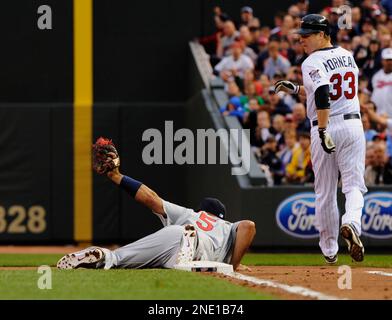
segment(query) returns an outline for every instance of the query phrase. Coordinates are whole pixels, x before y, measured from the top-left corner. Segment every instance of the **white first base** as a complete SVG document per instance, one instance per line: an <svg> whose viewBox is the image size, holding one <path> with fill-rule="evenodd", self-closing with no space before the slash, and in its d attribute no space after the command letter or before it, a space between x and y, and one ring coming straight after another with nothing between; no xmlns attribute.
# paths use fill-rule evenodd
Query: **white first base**
<svg viewBox="0 0 392 320"><path fill-rule="evenodd" d="M233 272L233 266L229 264L219 262L209 261L194 261L184 264L177 264L173 266L174 269L186 271L197 272L210 272L229 273Z"/></svg>

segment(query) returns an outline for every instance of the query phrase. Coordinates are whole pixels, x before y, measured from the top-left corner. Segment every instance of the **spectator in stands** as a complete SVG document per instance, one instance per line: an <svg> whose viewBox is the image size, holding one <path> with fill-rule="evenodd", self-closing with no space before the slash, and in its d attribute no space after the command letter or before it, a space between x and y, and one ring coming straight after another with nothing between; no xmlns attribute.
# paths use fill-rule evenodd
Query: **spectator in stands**
<svg viewBox="0 0 392 320"><path fill-rule="evenodd" d="M222 36L224 25L225 22L229 19L227 15L223 13L219 13L221 14L215 14L214 17L215 29L216 29L214 33L210 35L198 38L197 41L204 46L205 49L208 54L212 55L216 55L217 49L217 45L219 40Z"/></svg>
<svg viewBox="0 0 392 320"><path fill-rule="evenodd" d="M385 10L387 15L390 17L392 16L392 0L381 0L381 4L382 6Z"/></svg>
<svg viewBox="0 0 392 320"><path fill-rule="evenodd" d="M294 4L290 6L288 10L288 14L292 16L293 18L300 17L301 12L300 11L299 7L296 5Z"/></svg>
<svg viewBox="0 0 392 320"><path fill-rule="evenodd" d="M239 36L239 32L237 31L234 23L230 20L224 22L223 27L223 36L219 38L218 37L217 50L216 55L220 58L221 58L227 55L227 52L235 41Z"/></svg>
<svg viewBox="0 0 392 320"><path fill-rule="evenodd" d="M307 56L304 51L303 47L300 43L298 39L295 39L293 42L292 47L294 52L294 56L290 62L293 66L300 66Z"/></svg>
<svg viewBox="0 0 392 320"><path fill-rule="evenodd" d="M339 30L341 30L339 27L338 23L339 21L339 17L340 9L337 7L332 7L328 15L328 19L330 23L330 33L331 41L333 44L337 43L338 39L337 40Z"/></svg>
<svg viewBox="0 0 392 320"><path fill-rule="evenodd" d="M384 114L388 116L388 117L392 117L392 59L392 48L387 48L382 51L382 69L375 73L372 79L372 85L373 91L371 99L376 105L378 114Z"/></svg>
<svg viewBox="0 0 392 320"><path fill-rule="evenodd" d="M369 42L369 46L365 49L363 46L359 46L356 51L357 51L357 55L355 56L358 67L362 69L363 74L370 80L376 72L381 68L381 54L380 45L379 40L373 39ZM361 50L361 52L358 51Z"/></svg>
<svg viewBox="0 0 392 320"><path fill-rule="evenodd" d="M368 146L366 157L365 182L368 185L375 185L392 184L392 171L391 158L388 158L386 151L386 146L385 142L374 142Z"/></svg>
<svg viewBox="0 0 392 320"><path fill-rule="evenodd" d="M309 119L306 116L306 111L305 106L301 103L296 103L293 107L293 120L296 125L296 128L297 132L310 132L311 126Z"/></svg>
<svg viewBox="0 0 392 320"><path fill-rule="evenodd" d="M366 142L368 142L372 141L374 136L377 135L377 131L372 128L371 125L370 121L369 116L367 113L363 113L361 117L362 122L364 130Z"/></svg>
<svg viewBox="0 0 392 320"><path fill-rule="evenodd" d="M274 28L270 31L270 35L272 36L275 35L279 37L280 36L281 28L282 27L285 14L286 13L282 11L278 11L274 16Z"/></svg>
<svg viewBox="0 0 392 320"><path fill-rule="evenodd" d="M255 87L255 93L257 96L261 96L263 91L263 87L261 81L255 79L255 75L254 71L249 69L245 71L244 80L244 87L248 86L246 85L252 83L253 83Z"/></svg>
<svg viewBox="0 0 392 320"><path fill-rule="evenodd" d="M259 79L263 89L263 91L266 90L265 92L269 93L268 92L268 91L271 85L271 83L267 75L263 74L261 74Z"/></svg>
<svg viewBox="0 0 392 320"><path fill-rule="evenodd" d="M366 104L361 105L362 118L368 116L370 121L372 121L377 124L378 128L380 132L384 132L386 128L387 152L388 156L392 156L392 119L387 117L386 115L380 115L376 113L375 109L375 105L373 102L369 102ZM372 136L373 140L376 139L377 133ZM365 133L366 135L366 131L365 129Z"/></svg>
<svg viewBox="0 0 392 320"><path fill-rule="evenodd" d="M251 37L251 42L247 45L258 55L260 51L259 44L259 39L261 35L259 27L250 27L249 29Z"/></svg>
<svg viewBox="0 0 392 320"><path fill-rule="evenodd" d="M284 132L285 131L292 131L292 130L296 131L296 124L293 120L293 116L292 113L290 113L285 116Z"/></svg>
<svg viewBox="0 0 392 320"><path fill-rule="evenodd" d="M266 142L268 137L273 136L273 135L271 131L271 125L270 116L268 112L264 111L259 111L257 114L257 125L255 128L251 128L250 137L250 142L252 146L259 147L263 146L265 142Z"/></svg>
<svg viewBox="0 0 392 320"><path fill-rule="evenodd" d="M244 25L250 27L260 27L260 23L258 18L254 17L252 8L248 6L245 6L241 8L241 20L240 25Z"/></svg>
<svg viewBox="0 0 392 320"><path fill-rule="evenodd" d="M264 65L266 60L269 56L268 49L269 39L263 36L261 36L258 40L258 55L256 63L256 71L261 74L262 73L264 72Z"/></svg>
<svg viewBox="0 0 392 320"><path fill-rule="evenodd" d="M299 0L296 4L300 11L300 17L302 17L308 14L309 6L309 0Z"/></svg>
<svg viewBox="0 0 392 320"><path fill-rule="evenodd" d="M221 107L220 112L225 116L236 116L240 122L241 123L243 122L244 112L245 114L244 108L243 108L239 97L232 97L229 101L226 106Z"/></svg>
<svg viewBox="0 0 392 320"><path fill-rule="evenodd" d="M255 98L250 98L247 102L246 104L242 104L244 108L245 112L243 119L243 127L251 130L251 134L255 127L257 127L257 116L258 112L262 110L258 100Z"/></svg>
<svg viewBox="0 0 392 320"><path fill-rule="evenodd" d="M306 169L309 165L310 159L310 133L299 133L299 141L300 147L294 150L292 158L290 162L286 168L286 180L291 183L301 183L299 184L305 183L306 179Z"/></svg>
<svg viewBox="0 0 392 320"><path fill-rule="evenodd" d="M359 7L353 7L351 10L351 23L352 29L349 30L349 34L351 38L358 36L361 34L361 20L362 16L361 15L361 11Z"/></svg>
<svg viewBox="0 0 392 320"><path fill-rule="evenodd" d="M372 18L372 14L374 9L373 4L373 0L363 0L360 6L361 7L361 11L362 15L365 19L370 19Z"/></svg>
<svg viewBox="0 0 392 320"><path fill-rule="evenodd" d="M243 54L247 56L252 60L253 64L255 64L257 60L257 54L251 48L247 46L246 41L241 37L239 38L239 42L241 45ZM245 26L242 26L242 30L246 30L249 29ZM243 33L250 32L248 31L247 31Z"/></svg>
<svg viewBox="0 0 392 320"><path fill-rule="evenodd" d="M248 57L242 54L242 45L238 42L234 42L231 46L231 55L222 59L215 67L215 70L225 82L233 80L240 81L244 78L245 71L249 69L253 69L254 68L252 60Z"/></svg>
<svg viewBox="0 0 392 320"><path fill-rule="evenodd" d="M392 38L390 33L388 32L389 33L384 33L380 35L379 40L380 38L380 42L381 50L388 48L392 46Z"/></svg>
<svg viewBox="0 0 392 320"><path fill-rule="evenodd" d="M338 43L339 46L351 52L351 53L353 52L352 47L352 43L351 38L347 35L346 35L342 37Z"/></svg>
<svg viewBox="0 0 392 320"><path fill-rule="evenodd" d="M259 105L261 106L265 104L265 102L263 98L261 96L257 95L256 88L256 86L254 82L247 82L244 89L244 95L241 96L241 102L243 106L244 106L246 110L250 109L248 106L249 102L253 99L256 99Z"/></svg>
<svg viewBox="0 0 392 320"><path fill-rule="evenodd" d="M268 26L262 26L260 29L260 37L264 37L268 39L270 39L271 35L271 28Z"/></svg>
<svg viewBox="0 0 392 320"><path fill-rule="evenodd" d="M227 82L227 93L229 97L230 98L235 96L238 97L242 96L241 90L240 89L236 82L233 80Z"/></svg>
<svg viewBox="0 0 392 320"><path fill-rule="evenodd" d="M284 131L284 138L285 144L283 148L277 154L277 155L280 159L282 163L282 169L284 173L285 176L286 174L286 169L287 165L291 162L294 150L299 147L299 143L297 141L297 134L295 130L291 129Z"/></svg>
<svg viewBox="0 0 392 320"><path fill-rule="evenodd" d="M280 32L280 38L285 37L296 28L294 19L290 14L286 14L283 19L283 21Z"/></svg>
<svg viewBox="0 0 392 320"><path fill-rule="evenodd" d="M284 148L285 142L284 137L284 133L285 125L284 127L285 122L285 118L283 115L277 114L272 118L272 125L271 132L274 136L275 139L277 143L277 150L280 150Z"/></svg>
<svg viewBox="0 0 392 320"><path fill-rule="evenodd" d="M374 27L374 23L371 17L367 17L365 18L364 18L362 26L362 34L366 36L368 39L372 39L376 38L377 34L377 30Z"/></svg>
<svg viewBox="0 0 392 320"><path fill-rule="evenodd" d="M269 87L269 102L271 110L271 115L280 114L285 116L286 114L291 113L291 109L285 104L279 95L275 93L274 86Z"/></svg>
<svg viewBox="0 0 392 320"><path fill-rule="evenodd" d="M277 150L277 142L274 136L269 136L266 140L262 147L260 148L260 152L256 154L259 162L263 165L267 166L272 176L274 185L280 185L283 177L282 163L280 159L276 154Z"/></svg>
<svg viewBox="0 0 392 320"><path fill-rule="evenodd" d="M285 36L284 35L281 39L280 46L280 54L284 57L289 60L289 61L292 66L292 61L294 61L296 54L289 41L287 37Z"/></svg>
<svg viewBox="0 0 392 320"><path fill-rule="evenodd" d="M273 78L276 73L282 73L287 74L291 65L289 61L289 60L282 56L279 52L279 48L280 44L278 39L274 38L273 38L269 40L268 53L269 57L265 60L264 67L264 73L268 75L270 77L268 78Z"/></svg>
<svg viewBox="0 0 392 320"><path fill-rule="evenodd" d="M358 91L359 93L363 93L369 96L370 98L371 93L369 89L369 79L365 76L363 75L359 77Z"/></svg>

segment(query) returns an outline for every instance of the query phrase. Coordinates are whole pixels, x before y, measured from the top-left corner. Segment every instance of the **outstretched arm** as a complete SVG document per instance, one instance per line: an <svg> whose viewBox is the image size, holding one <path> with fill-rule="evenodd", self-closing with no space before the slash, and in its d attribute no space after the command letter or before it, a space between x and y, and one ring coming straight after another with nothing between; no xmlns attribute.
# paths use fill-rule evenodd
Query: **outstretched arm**
<svg viewBox="0 0 392 320"><path fill-rule="evenodd" d="M237 270L240 264L242 258L251 244L256 233L256 228L254 222L249 220L245 220L240 222L237 229L237 233L233 252L231 264L233 265L234 270Z"/></svg>
<svg viewBox="0 0 392 320"><path fill-rule="evenodd" d="M107 173L107 177L113 181L116 184L129 193L134 196L135 200L144 205L154 212L162 215L166 217L163 206L163 202L156 192L140 182L129 177L125 176L120 173L118 168L115 169Z"/></svg>

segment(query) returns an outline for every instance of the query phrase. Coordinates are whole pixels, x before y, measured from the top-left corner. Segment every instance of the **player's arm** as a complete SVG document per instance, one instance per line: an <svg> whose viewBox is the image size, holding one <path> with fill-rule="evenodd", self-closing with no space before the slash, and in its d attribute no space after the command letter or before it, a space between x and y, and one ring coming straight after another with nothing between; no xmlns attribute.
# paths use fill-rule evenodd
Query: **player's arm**
<svg viewBox="0 0 392 320"><path fill-rule="evenodd" d="M156 213L161 215L166 218L166 215L163 206L163 201L155 192L139 181L120 173L119 169L120 165L120 158L117 150L112 140L100 136L93 145L92 151L93 169L99 174L104 174L117 185L138 201Z"/></svg>
<svg viewBox="0 0 392 320"><path fill-rule="evenodd" d="M361 111L367 113L371 121L373 121L385 127L391 127L391 122L388 118L381 115L377 114L373 107L370 106L375 104L371 103L373 102L364 105L361 105Z"/></svg>
<svg viewBox="0 0 392 320"><path fill-rule="evenodd" d="M329 118L330 111L329 94L329 85L325 84L318 87L315 92L315 100L317 115L319 136L321 140L321 144L325 152L330 153L334 152L336 147L330 135L327 131L327 127Z"/></svg>
<svg viewBox="0 0 392 320"><path fill-rule="evenodd" d="M138 181L130 177L124 175L120 173L118 168L115 169L107 173L107 177L110 179L122 189L126 191L130 195L134 197L136 201L144 205L154 212L162 215L166 217L163 205L163 200L159 197L157 193L145 185Z"/></svg>
<svg viewBox="0 0 392 320"><path fill-rule="evenodd" d="M233 267L235 271L240 265L241 260L251 244L256 233L256 228L254 222L249 220L245 220L240 222L237 228L236 236L231 263Z"/></svg>

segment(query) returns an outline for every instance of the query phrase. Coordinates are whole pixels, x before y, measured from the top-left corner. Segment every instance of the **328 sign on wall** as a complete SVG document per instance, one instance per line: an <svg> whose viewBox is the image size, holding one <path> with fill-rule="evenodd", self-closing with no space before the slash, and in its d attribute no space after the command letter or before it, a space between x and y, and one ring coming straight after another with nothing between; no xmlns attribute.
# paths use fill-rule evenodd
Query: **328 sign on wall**
<svg viewBox="0 0 392 320"><path fill-rule="evenodd" d="M19 205L13 205L7 208L0 205L0 234L27 234L25 233L38 234L43 233L46 229L47 225L46 218L46 213L45 208L39 205L34 205L27 208L23 206Z"/></svg>

